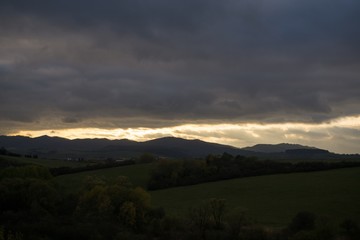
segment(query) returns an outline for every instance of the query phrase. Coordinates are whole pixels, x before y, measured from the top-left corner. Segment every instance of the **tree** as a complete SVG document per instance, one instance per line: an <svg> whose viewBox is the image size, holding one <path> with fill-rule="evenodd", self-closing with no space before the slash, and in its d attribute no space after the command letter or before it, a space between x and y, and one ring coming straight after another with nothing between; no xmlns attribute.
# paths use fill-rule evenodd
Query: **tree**
<svg viewBox="0 0 360 240"><path fill-rule="evenodd" d="M110 198L107 192L107 187L105 186L97 185L92 188L92 189L85 191L80 195L78 204L77 209L77 213L88 218L102 218L106 217L110 215L113 209L112 203Z"/></svg>
<svg viewBox="0 0 360 240"><path fill-rule="evenodd" d="M341 229L342 228L344 235L348 237L350 239L360 239L360 227L358 223L352 219L345 219L340 225Z"/></svg>
<svg viewBox="0 0 360 240"><path fill-rule="evenodd" d="M26 213L31 211L31 217L36 217L53 213L55 209L55 204L58 194L56 190L50 182L38 179L31 179L9 178L0 181L0 214L3 212L11 211L15 213Z"/></svg>
<svg viewBox="0 0 360 240"><path fill-rule="evenodd" d="M151 197L145 190L139 187L133 188L131 184L126 177L119 176L113 183L106 183L96 178L90 178L87 185L80 195L78 203L76 208L76 212L84 221L92 224L100 220L119 226L119 225L126 228L137 229L142 229L147 220L146 217L151 208L150 203Z"/></svg>
<svg viewBox="0 0 360 240"><path fill-rule="evenodd" d="M9 178L34 178L39 179L48 180L52 178L52 176L48 168L42 166L28 165L30 166L10 167L6 168L0 172L0 179Z"/></svg>
<svg viewBox="0 0 360 240"><path fill-rule="evenodd" d="M225 215L226 209L225 199L220 199L212 198L214 199L210 199L209 204L211 213L215 226L215 228L219 229L222 228L224 215Z"/></svg>
<svg viewBox="0 0 360 240"><path fill-rule="evenodd" d="M150 153L143 153L139 158L139 162L142 163L150 163L155 161L156 159L156 157Z"/></svg>
<svg viewBox="0 0 360 240"><path fill-rule="evenodd" d="M182 165L183 165L181 161L177 161L161 160L156 165L151 174L150 180L148 185L148 189L155 189L164 188L172 186L176 186L178 182L178 178L182 169Z"/></svg>
<svg viewBox="0 0 360 240"><path fill-rule="evenodd" d="M227 223L229 227L231 239L235 239L237 238L244 227L250 225L250 221L247 217L244 212L237 211L236 209L233 209L231 213L228 215L227 216Z"/></svg>
<svg viewBox="0 0 360 240"><path fill-rule="evenodd" d="M136 222L137 213L136 208L133 202L125 201L127 202L123 203L120 209L120 216L119 216L124 225L127 226L131 227L135 226Z"/></svg>
<svg viewBox="0 0 360 240"><path fill-rule="evenodd" d="M206 239L206 230L210 227L211 219L211 212L210 207L208 202L206 202L201 205L200 206L191 208L189 212L189 216L190 220L195 228L199 230L202 239Z"/></svg>
<svg viewBox="0 0 360 240"><path fill-rule="evenodd" d="M290 232L294 233L305 230L312 230L316 227L315 226L316 215L310 212L304 211L300 212L292 219L292 220L288 227L288 228L290 231Z"/></svg>

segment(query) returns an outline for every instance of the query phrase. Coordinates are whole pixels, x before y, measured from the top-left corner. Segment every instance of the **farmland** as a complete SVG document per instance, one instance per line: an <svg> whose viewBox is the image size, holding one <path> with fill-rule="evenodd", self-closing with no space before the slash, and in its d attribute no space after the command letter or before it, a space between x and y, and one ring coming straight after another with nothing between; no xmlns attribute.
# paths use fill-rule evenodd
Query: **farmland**
<svg viewBox="0 0 360 240"><path fill-rule="evenodd" d="M56 177L55 180L59 185L62 188L67 192L75 192L79 190L83 184L83 183L87 176L96 176L103 179L111 181L116 179L116 177L120 176L124 176L128 177L131 182L136 186L140 186L145 187L148 179L150 170L151 170L152 166L151 164L139 164L137 165L133 165L104 169L82 172L74 174L69 174Z"/></svg>
<svg viewBox="0 0 360 240"><path fill-rule="evenodd" d="M159 175L159 171L174 180L188 176L201 176L202 172L191 171L201 166L206 170L204 162L186 162L171 160L148 163L140 163L135 161L123 166L100 163L89 166L84 162L57 161L32 158L18 158L5 156L0 158L2 165L0 187L3 226L0 225L0 236L10 237L33 236L48 236L52 239L63 239L69 236L78 239L90 239L94 234L102 237L98 239L112 239L117 234L117 239L143 237L154 236L151 239L184 239L211 239L275 239L291 240L304 234L315 239L327 240L337 237L349 236L353 239L358 239L360 232L358 225L360 218L360 167L342 165L337 169L317 171L311 167L307 172L276 173L213 181L183 186L172 185L160 190L145 191L137 186L146 189L153 178ZM238 165L239 170L256 169L260 163L250 159L236 159L250 165ZM232 162L220 160L216 162L222 171ZM303 166L329 166L315 163L307 163ZM265 162L267 167L282 166ZM121 176L126 176L132 184L124 180ZM23 225L17 224L14 220L21 221ZM186 171L192 173L194 175L185 175ZM51 175L51 171L59 174ZM156 178L160 181L166 179Z"/></svg>
<svg viewBox="0 0 360 240"><path fill-rule="evenodd" d="M263 224L275 226L284 226L298 211L310 211L320 215L327 216L338 221L348 218L360 220L360 167L303 173L279 174L233 179L154 191L150 191L153 206L164 207L168 215L186 217L190 207L198 205L211 198L220 198L226 200L228 212L239 211ZM62 191L69 193L78 192L81 188L87 176L96 176L110 182L115 180L119 176L127 176L134 186L146 188L150 173L154 166L153 164L136 164L132 165L88 171L54 177L54 180ZM86 163L55 160L20 158L4 156L1 158L11 162L34 164L50 167L58 167L62 166L73 167L83 167Z"/></svg>
<svg viewBox="0 0 360 240"><path fill-rule="evenodd" d="M360 220L360 168L351 168L317 172L284 174L253 177L214 182L184 187L180 187L155 191L151 192L154 204L158 206L163 206L170 214L181 215L186 214L190 206L199 204L206 199L213 198L222 198L226 200L230 211L244 211L248 216L252 217L262 223L275 226L285 225L297 212L307 210L322 215L328 216L339 221L345 218L355 218Z"/></svg>
<svg viewBox="0 0 360 240"><path fill-rule="evenodd" d="M213 182L189 186L172 188L163 190L151 191L153 205L164 208L168 214L176 216L185 216L191 206L195 206L210 198L225 198L229 211L240 211L264 224L275 226L281 226L287 223L297 212L305 210L329 217L338 221L348 218L354 218L360 220L360 168L347 168L334 170L306 173L296 173L251 177ZM55 181L69 191L77 191L87 175L94 175L111 181L118 176L127 176L135 185L146 187L146 183L153 164L134 165L72 174L56 177Z"/></svg>

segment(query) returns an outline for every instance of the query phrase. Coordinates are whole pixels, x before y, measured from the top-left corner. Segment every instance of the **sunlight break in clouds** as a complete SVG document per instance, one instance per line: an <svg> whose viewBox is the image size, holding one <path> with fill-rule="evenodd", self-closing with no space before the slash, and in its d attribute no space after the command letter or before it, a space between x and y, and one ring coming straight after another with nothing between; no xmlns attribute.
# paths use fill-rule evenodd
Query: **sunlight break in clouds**
<svg viewBox="0 0 360 240"><path fill-rule="evenodd" d="M358 146L356 141L360 141L360 136L354 134L349 136L348 131L355 132L360 131L360 116L355 116L336 119L329 122L317 124L295 123L282 123L266 124L252 123L230 124L189 124L171 127L157 128L134 128L120 129L81 128L53 130L19 131L10 135L22 135L36 137L43 135L64 137L69 139L88 138L128 139L138 141L144 141L167 136L171 136L189 139L200 139L205 141L231 145L238 147L243 147L260 143L268 143L273 144L282 142L297 143L314 146L327 149L334 152L355 153L359 152ZM347 141L352 139L355 140L353 145L344 146L343 142Z"/></svg>

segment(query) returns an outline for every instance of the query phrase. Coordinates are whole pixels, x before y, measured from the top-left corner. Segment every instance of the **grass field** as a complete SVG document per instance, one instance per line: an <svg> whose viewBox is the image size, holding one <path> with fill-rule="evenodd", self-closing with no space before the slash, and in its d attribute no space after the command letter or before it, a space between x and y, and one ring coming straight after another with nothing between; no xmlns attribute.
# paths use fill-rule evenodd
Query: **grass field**
<svg viewBox="0 0 360 240"><path fill-rule="evenodd" d="M249 216L266 225L281 226L286 225L296 213L303 210L310 211L323 216L327 216L338 222L348 218L352 218L360 221L360 168L349 168L328 171L305 173L298 173L252 177L222 181L155 191L151 192L153 205L165 207L166 213L180 216L188 213L190 207L199 204L203 201L210 198L221 198L226 199L229 212L236 211L244 211Z"/></svg>
<svg viewBox="0 0 360 240"><path fill-rule="evenodd" d="M115 179L119 176L125 176L129 178L132 183L136 186L140 186L145 187L147 183L149 177L149 173L153 165L151 164L138 164L134 165L131 165L112 168L89 171L72 174L62 175L55 178L55 181L68 192L77 191L80 189L84 181L87 176L96 176L110 181Z"/></svg>
<svg viewBox="0 0 360 240"><path fill-rule="evenodd" d="M164 207L168 215L175 215L182 216L188 213L190 207L195 206L210 198L222 198L227 200L228 212L243 211L250 217L255 219L261 223L274 226L282 226L288 223L295 214L300 211L310 211L323 216L327 216L338 222L348 218L353 218L360 222L360 168L349 168L326 171L272 175L253 177L206 183L197 185L160 190L151 192L153 205ZM55 181L67 191L74 191L79 190L86 176L94 175L111 180L121 175L126 176L137 186L146 186L152 164L141 164L105 169L66 175L56 177Z"/></svg>

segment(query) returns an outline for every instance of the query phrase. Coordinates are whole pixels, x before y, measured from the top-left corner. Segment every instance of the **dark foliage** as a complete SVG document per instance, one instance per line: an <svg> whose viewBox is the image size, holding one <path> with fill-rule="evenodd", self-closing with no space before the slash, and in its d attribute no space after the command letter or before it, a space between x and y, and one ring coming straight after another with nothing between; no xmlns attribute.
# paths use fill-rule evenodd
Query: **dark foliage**
<svg viewBox="0 0 360 240"><path fill-rule="evenodd" d="M299 212L292 220L288 227L289 231L293 233L296 233L300 231L309 230L313 230L315 227L315 223L316 217L314 213L304 211L303 212Z"/></svg>
<svg viewBox="0 0 360 240"><path fill-rule="evenodd" d="M3 147L1 147L0 150L0 155L11 156L17 157L21 157L21 154L14 153L7 150Z"/></svg>
<svg viewBox="0 0 360 240"><path fill-rule="evenodd" d="M74 168L75 167L65 167L51 168L50 171L53 176L57 176L62 175L76 173L81 172L94 170L101 169L123 166L135 164L135 161L131 160L125 160L123 161L118 161L120 162L112 161L107 161L97 164L88 165Z"/></svg>
<svg viewBox="0 0 360 240"><path fill-rule="evenodd" d="M0 183L0 240L66 239L93 240L119 240L129 239L166 240L170 239L231 240L291 240L302 239L331 240L338 236L344 236L348 239L358 239L359 228L357 222L350 220L344 221L341 225L343 232L337 234L327 220L317 221L318 217L308 212L299 212L286 229L274 229L259 225L251 221L242 213L236 213L226 214L226 203L224 199L210 199L198 206L193 206L190 210L187 218L168 217L162 208L152 208L149 203L150 195L140 188L133 188L126 178L121 177L114 183L110 184L90 176L79 193L69 195L59 192L55 185L50 180L35 178L4 178Z"/></svg>
<svg viewBox="0 0 360 240"><path fill-rule="evenodd" d="M16 167L12 166L5 168L0 171L0 180L8 178L23 178L21 179L29 178L33 178L47 180L52 178L53 177L50 172L46 167L34 165L26 165L22 166L18 166Z"/></svg>
<svg viewBox="0 0 360 240"><path fill-rule="evenodd" d="M359 239L359 224L353 220L346 220L340 225L341 231L337 233L334 226L328 219L319 217L310 212L299 212L285 229L274 229L257 224L241 212L228 212L225 199L212 198L197 206L192 206L187 217L183 218L167 216L163 208L153 208L150 203L150 195L143 189L133 187L126 177L119 177L111 183L95 177L88 177L81 190L77 193L68 194L60 191L54 183L51 175L46 167L31 166L9 167L2 171L0 186L0 240L66 239L93 240L122 240L127 239L166 240L170 239L235 240L302 240L306 239L317 240L333 240L339 237L350 240ZM179 177L189 176L220 172L227 170L229 172L235 161L239 161L250 169L257 170L256 166L251 165L255 160L240 157L234 158L230 155L224 154L219 164L214 156L209 156L206 161L180 162L165 163L160 170L167 170L174 181ZM308 169L307 166L299 165L301 169ZM269 166L274 166L267 162L260 162Z"/></svg>
<svg viewBox="0 0 360 240"><path fill-rule="evenodd" d="M124 177L120 177L113 183L107 183L93 177L89 177L84 185L83 190L76 194L65 194L59 191L56 185L52 181L48 169L37 166L26 166L22 167L11 167L2 171L0 186L0 239L98 239L114 239L117 235L127 232L131 235L141 235L146 229L148 224L163 218L165 214L162 208L153 209L150 204L150 195L144 190L140 188L134 188L130 182Z"/></svg>
<svg viewBox="0 0 360 240"><path fill-rule="evenodd" d="M340 225L341 229L342 227L343 235L345 236L350 240L360 239L360 226L355 220L349 219L345 219Z"/></svg>
<svg viewBox="0 0 360 240"><path fill-rule="evenodd" d="M318 171L340 168L360 166L360 162L302 162L296 163L282 162L267 160L258 160L253 157L235 156L225 153L220 156L209 155L205 160L185 160L181 161L169 160L160 160L152 173L148 185L148 189L151 190L161 189L171 187L189 185L213 181L244 177L284 173Z"/></svg>

